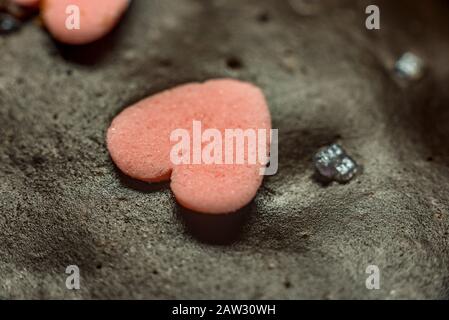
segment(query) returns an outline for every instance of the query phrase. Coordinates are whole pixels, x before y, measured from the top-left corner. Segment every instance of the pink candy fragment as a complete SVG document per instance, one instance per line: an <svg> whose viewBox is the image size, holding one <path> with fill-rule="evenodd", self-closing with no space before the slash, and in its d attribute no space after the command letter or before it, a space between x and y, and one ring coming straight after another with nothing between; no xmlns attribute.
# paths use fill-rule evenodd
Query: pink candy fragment
<svg viewBox="0 0 449 320"><path fill-rule="evenodd" d="M59 41L67 44L78 45L87 44L95 41L101 38L111 31L117 24L129 5L131 0L12 0L17 4L28 7L36 7L40 5L42 17L45 25L51 34Z"/></svg>
<svg viewBox="0 0 449 320"><path fill-rule="evenodd" d="M53 36L58 40L64 43L77 45L90 43L101 38L111 31L118 22L129 5L130 0L43 0L42 7L42 14L45 25ZM79 7L80 19L79 29L67 28L67 20L74 11L70 10L74 6Z"/></svg>

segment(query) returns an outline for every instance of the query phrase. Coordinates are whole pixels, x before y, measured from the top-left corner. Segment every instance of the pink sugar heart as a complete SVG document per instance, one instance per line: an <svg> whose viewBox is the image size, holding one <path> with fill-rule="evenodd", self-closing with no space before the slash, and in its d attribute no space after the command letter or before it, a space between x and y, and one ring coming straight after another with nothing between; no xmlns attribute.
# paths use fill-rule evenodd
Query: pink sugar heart
<svg viewBox="0 0 449 320"><path fill-rule="evenodd" d="M111 31L118 22L123 14L129 6L130 0L42 0L41 7L43 20L45 25L53 36L59 41L64 43L77 45L90 43L99 39ZM75 5L79 10L79 28L67 28L67 22L73 12L71 9ZM34 2L31 0L15 0L22 2Z"/></svg>
<svg viewBox="0 0 449 320"><path fill-rule="evenodd" d="M193 120L201 123L203 129L212 128L218 130L224 137L226 129L260 130L269 133L271 126L271 120L267 103L261 90L252 84L230 79L216 79L201 84L193 83L179 86L147 98L128 108L115 117L107 133L107 144L112 159L124 173L134 178L149 182L171 180L171 188L178 202L184 207L201 213L220 214L235 212L249 203L254 197L263 180L260 172L266 165L262 163L234 163L230 164L218 163L207 164L203 162L199 164L186 163L174 164L173 153L175 142L171 140L173 132L178 129L183 129L194 137ZM267 156L269 145L269 136L263 143ZM196 156L192 150L183 152L191 155L190 160ZM249 152L245 149L244 159L248 160ZM238 150L234 144L235 157Z"/></svg>

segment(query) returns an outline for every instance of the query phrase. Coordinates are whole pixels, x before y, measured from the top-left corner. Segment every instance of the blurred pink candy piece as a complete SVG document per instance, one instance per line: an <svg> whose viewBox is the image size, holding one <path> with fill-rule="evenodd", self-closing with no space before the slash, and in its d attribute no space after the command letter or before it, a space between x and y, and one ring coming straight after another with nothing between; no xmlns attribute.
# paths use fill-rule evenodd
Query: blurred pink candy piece
<svg viewBox="0 0 449 320"><path fill-rule="evenodd" d="M78 45L94 42L109 33L117 24L129 5L130 0L42 0L41 5L41 13L45 25L54 38L63 43ZM31 0L15 0L32 3Z"/></svg>

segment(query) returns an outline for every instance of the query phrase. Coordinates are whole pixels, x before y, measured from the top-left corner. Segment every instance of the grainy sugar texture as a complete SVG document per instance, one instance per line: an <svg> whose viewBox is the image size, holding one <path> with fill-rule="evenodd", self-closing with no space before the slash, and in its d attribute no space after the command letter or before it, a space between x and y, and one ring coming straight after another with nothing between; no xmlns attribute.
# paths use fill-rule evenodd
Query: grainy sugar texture
<svg viewBox="0 0 449 320"><path fill-rule="evenodd" d="M0 298L161 298L224 298L247 299L272 298L355 299L449 298L449 62L449 1L376 0L381 12L381 30L365 29L365 7L373 3L363 0L320 1L320 5L302 11L283 0L135 0L116 29L107 37L89 46L71 47L56 43L35 21L26 22L19 31L0 36ZM114 167L105 144L105 133L113 118L126 107L150 95L183 83L230 76L257 84L265 92L275 128L279 129L279 173L266 178L253 203L235 215L205 217L178 207L167 184L145 184L127 178ZM364 167L363 173L346 184L323 184L316 180L312 157L318 149L339 142ZM426 63L426 72L420 80L400 85L393 67L404 52L413 52ZM67 290L65 269L71 264L80 267L80 290ZM367 290L367 266L376 264L380 271L380 289Z"/></svg>

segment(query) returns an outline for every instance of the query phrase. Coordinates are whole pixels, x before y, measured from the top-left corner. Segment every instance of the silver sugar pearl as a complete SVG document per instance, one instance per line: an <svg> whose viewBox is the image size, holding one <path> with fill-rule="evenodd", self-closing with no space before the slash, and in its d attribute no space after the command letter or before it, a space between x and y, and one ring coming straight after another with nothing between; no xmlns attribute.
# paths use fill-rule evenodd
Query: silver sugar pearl
<svg viewBox="0 0 449 320"><path fill-rule="evenodd" d="M340 183L345 183L351 180L357 173L359 168L357 164L351 157L347 155L343 148L337 144L332 144L332 145L322 148L315 154L314 159L314 164L317 171L321 176L327 180L332 181L336 181Z"/></svg>
<svg viewBox="0 0 449 320"><path fill-rule="evenodd" d="M347 182L351 180L357 173L358 169L358 167L356 163L353 159L346 155L342 158L340 162L336 167L336 172L335 180L339 182Z"/></svg>
<svg viewBox="0 0 449 320"><path fill-rule="evenodd" d="M398 75L402 78L409 80L418 80L423 76L424 72L424 64L423 60L411 52L407 52L401 56L395 65L395 70Z"/></svg>
<svg viewBox="0 0 449 320"><path fill-rule="evenodd" d="M314 157L314 162L317 169L323 176L331 178L333 177L335 173L334 162L341 157L344 153L343 149L337 144L333 144L329 146L321 149Z"/></svg>

